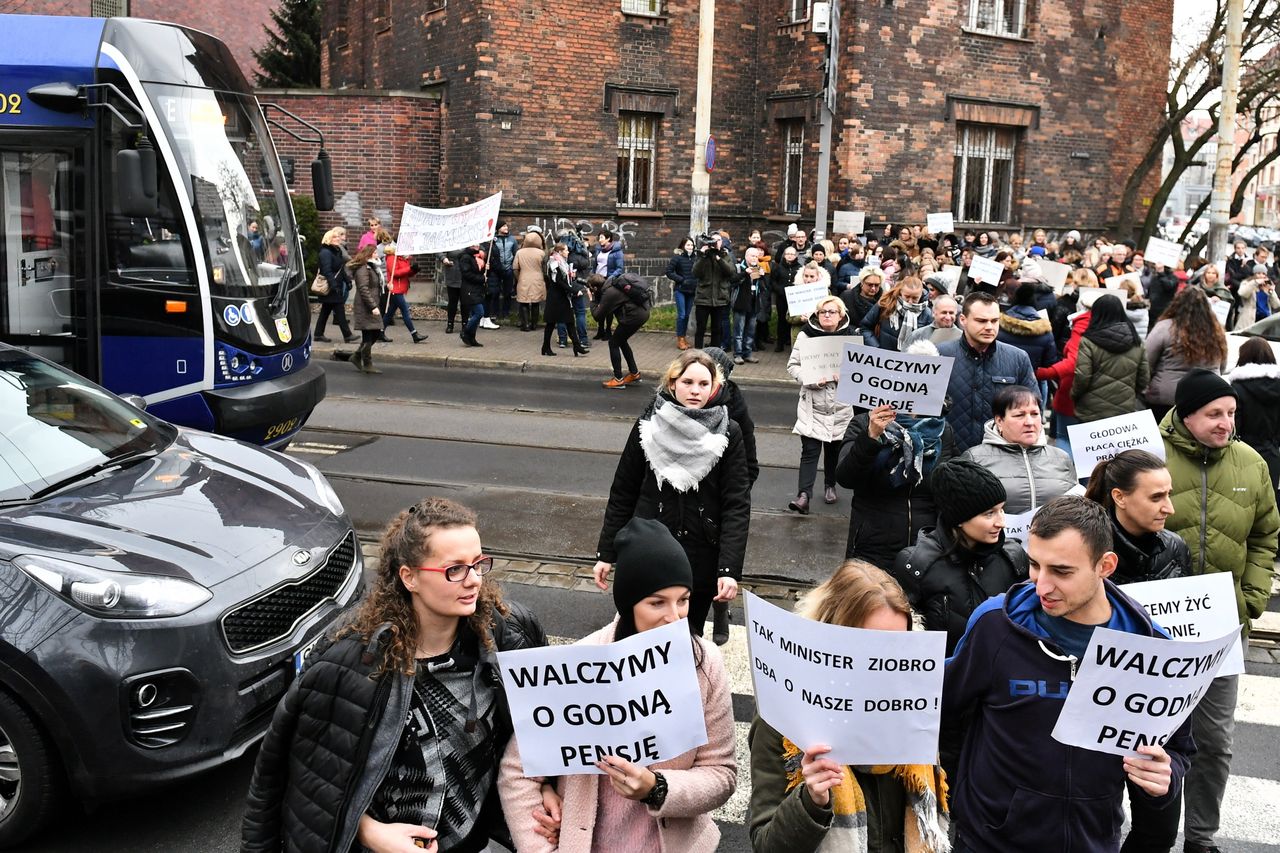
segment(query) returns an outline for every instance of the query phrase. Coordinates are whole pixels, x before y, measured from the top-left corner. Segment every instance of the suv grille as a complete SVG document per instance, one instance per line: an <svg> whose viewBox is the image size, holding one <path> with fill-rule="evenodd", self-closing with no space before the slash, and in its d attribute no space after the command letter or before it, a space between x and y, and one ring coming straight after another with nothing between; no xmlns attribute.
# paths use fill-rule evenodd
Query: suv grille
<svg viewBox="0 0 1280 853"><path fill-rule="evenodd" d="M221 621L226 643L233 653L245 653L271 644L287 637L305 617L326 599L335 597L349 576L355 561L355 532L350 532L329 554L324 564L306 577L281 585L227 613Z"/></svg>

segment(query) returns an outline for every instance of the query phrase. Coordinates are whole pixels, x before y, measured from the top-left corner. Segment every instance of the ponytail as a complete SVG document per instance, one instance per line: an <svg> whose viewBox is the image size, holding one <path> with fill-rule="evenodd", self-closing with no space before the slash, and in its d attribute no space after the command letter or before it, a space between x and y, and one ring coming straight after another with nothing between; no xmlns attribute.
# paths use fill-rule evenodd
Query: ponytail
<svg viewBox="0 0 1280 853"><path fill-rule="evenodd" d="M1113 488L1127 494L1136 489L1138 477L1145 471L1160 470L1166 467L1165 462L1151 453L1143 450L1126 450L1112 458L1098 463L1091 474L1085 493L1086 498L1100 505L1109 511L1114 508L1114 501L1111 495Z"/></svg>

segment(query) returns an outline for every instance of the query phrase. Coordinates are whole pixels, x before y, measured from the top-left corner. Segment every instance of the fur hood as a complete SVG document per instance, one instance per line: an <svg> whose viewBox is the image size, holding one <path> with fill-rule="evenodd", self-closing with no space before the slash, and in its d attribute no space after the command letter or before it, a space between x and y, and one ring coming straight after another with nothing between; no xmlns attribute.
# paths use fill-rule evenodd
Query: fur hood
<svg viewBox="0 0 1280 853"><path fill-rule="evenodd" d="M1000 316L1000 328L1012 334L1027 337L1036 336L1052 332L1051 322L1037 315L1032 319L1015 316L1009 311Z"/></svg>
<svg viewBox="0 0 1280 853"><path fill-rule="evenodd" d="M1229 383L1234 383L1242 380L1263 379L1280 379L1280 364L1273 364L1253 363L1235 367L1226 377Z"/></svg>

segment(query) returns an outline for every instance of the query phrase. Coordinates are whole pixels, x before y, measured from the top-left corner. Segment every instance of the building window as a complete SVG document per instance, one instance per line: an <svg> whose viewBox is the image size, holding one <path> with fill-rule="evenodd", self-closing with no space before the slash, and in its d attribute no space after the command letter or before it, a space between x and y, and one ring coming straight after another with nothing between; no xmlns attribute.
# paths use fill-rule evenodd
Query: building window
<svg viewBox="0 0 1280 853"><path fill-rule="evenodd" d="M969 27L974 30L1003 36L1016 37L1024 37L1025 29L1027 0L970 0Z"/></svg>
<svg viewBox="0 0 1280 853"><path fill-rule="evenodd" d="M1006 223L1011 221L1014 162L1017 144L1017 131L1011 128L965 124L960 124L957 130L953 176L953 210L956 220L975 223Z"/></svg>
<svg viewBox="0 0 1280 853"><path fill-rule="evenodd" d="M621 11L627 14L631 14L657 16L663 14L663 0L621 0Z"/></svg>
<svg viewBox="0 0 1280 853"><path fill-rule="evenodd" d="M656 151L656 139L659 116L654 114L623 111L619 113L617 155L617 206L622 207L635 207L648 208L653 206L654 188L654 163Z"/></svg>
<svg viewBox="0 0 1280 853"><path fill-rule="evenodd" d="M788 214L798 214L800 210L802 183L804 144L804 122L802 118L782 121L783 157L783 181L782 185L783 211Z"/></svg>
<svg viewBox="0 0 1280 853"><path fill-rule="evenodd" d="M341 0L333 5L337 19L333 33L333 44L338 48L345 48L349 45L348 26L350 12L348 0Z"/></svg>
<svg viewBox="0 0 1280 853"><path fill-rule="evenodd" d="M787 9L786 20L787 23L795 23L808 20L811 13L812 0L786 0Z"/></svg>

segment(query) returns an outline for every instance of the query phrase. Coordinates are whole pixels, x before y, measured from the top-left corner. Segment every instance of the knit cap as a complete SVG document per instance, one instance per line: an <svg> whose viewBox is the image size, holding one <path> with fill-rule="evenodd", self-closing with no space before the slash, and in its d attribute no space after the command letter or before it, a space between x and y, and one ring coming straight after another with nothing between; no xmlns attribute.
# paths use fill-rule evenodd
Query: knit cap
<svg viewBox="0 0 1280 853"><path fill-rule="evenodd" d="M693 581L691 565L685 551L666 526L657 520L634 517L615 535L614 544L616 555L613 597L620 616L620 624L614 639L621 639L636 633L633 611L635 605L653 593L671 586L683 586L691 590Z"/></svg>
<svg viewBox="0 0 1280 853"><path fill-rule="evenodd" d="M701 350L720 366L723 375L727 380L735 365L734 359L726 351L719 347L706 347Z"/></svg>
<svg viewBox="0 0 1280 853"><path fill-rule="evenodd" d="M985 467L970 460L961 458L951 460L935 468L929 481L934 500L938 508L940 522L943 527L951 529L1007 500L1004 484Z"/></svg>
<svg viewBox="0 0 1280 853"><path fill-rule="evenodd" d="M1193 368L1177 384L1175 391L1175 406L1178 416L1183 419L1215 400L1225 397L1238 398L1237 392L1232 385L1216 373L1205 368Z"/></svg>

